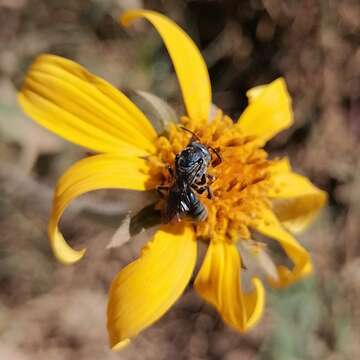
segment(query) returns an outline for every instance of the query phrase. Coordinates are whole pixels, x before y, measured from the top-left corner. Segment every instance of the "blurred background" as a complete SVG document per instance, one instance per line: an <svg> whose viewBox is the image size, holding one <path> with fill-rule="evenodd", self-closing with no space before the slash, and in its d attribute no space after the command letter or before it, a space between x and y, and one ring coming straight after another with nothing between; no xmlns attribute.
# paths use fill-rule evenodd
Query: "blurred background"
<svg viewBox="0 0 360 360"><path fill-rule="evenodd" d="M360 226L360 165L359 160L360 142L360 2L356 0L314 0L292 1L272 0L228 1L54 0L0 0L0 360L55 359L243 359L360 359ZM317 221L300 239L312 253L316 270L314 276L286 290L269 291L265 316L255 329L244 335L239 335L223 324L217 313L198 298L190 286L171 311L152 327L144 332L123 352L113 354L108 349L105 313L109 284L118 270L137 256L142 239L134 239L122 246L109 249L109 242L124 217L124 212L130 203L135 207L133 193L107 191L88 195L78 200L66 213L62 226L65 236L75 246L87 245L88 251L84 260L70 268L57 263L50 252L46 232L54 183L68 166L86 155L86 151L57 138L34 124L23 115L16 102L16 94L29 64L40 53L52 53L71 58L125 91L146 90L164 98L177 109L181 109L181 96L168 56L157 33L146 22L139 22L128 32L117 25L117 18L122 9L140 7L161 11L178 22L192 37L201 49L208 65L212 82L214 103L235 119L246 106L245 90L284 75L293 98L296 125L280 135L267 146L272 155L288 154L295 169L311 178L314 183L329 192L329 204ZM121 228L117 233L118 241L126 236Z"/></svg>

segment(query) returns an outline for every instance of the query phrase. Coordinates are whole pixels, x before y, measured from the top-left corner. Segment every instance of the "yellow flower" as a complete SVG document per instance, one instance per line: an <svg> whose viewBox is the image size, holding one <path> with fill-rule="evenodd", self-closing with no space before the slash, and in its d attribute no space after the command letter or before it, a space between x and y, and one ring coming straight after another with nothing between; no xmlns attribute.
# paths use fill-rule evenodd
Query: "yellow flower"
<svg viewBox="0 0 360 360"><path fill-rule="evenodd" d="M53 55L41 55L32 64L18 98L24 111L41 125L68 140L100 153L77 162L62 176L56 187L52 212L48 230L52 249L56 257L65 264L73 264L84 255L85 250L74 250L66 242L58 229L58 222L65 209L73 199L89 191L107 188L129 189L141 191L152 190L171 181L166 166L172 166L175 156L188 144L190 135L180 127L185 126L196 133L204 144L219 149L223 160L221 165L208 169L216 179L211 187L215 197L211 199L198 195L208 211L207 220L197 223L182 222L162 225L137 259L119 272L111 286L108 308L108 328L111 347L119 350L141 331L161 317L180 296L192 276L197 256L197 240L202 239L208 243L207 253L195 281L195 289L208 302L215 306L226 323L240 332L247 330L259 320L263 311L265 296L263 284L258 276L252 278L250 289L243 291L241 284L241 274L246 272L242 257L246 254L267 264L265 269L272 286L279 287L286 286L311 272L312 268L309 254L295 239L292 234L303 230L313 219L326 200L326 194L301 175L294 173L286 159L269 160L263 146L269 139L293 123L291 102L284 80L280 78L267 85L259 86L248 91L249 105L235 123L220 111L210 119L211 87L205 62L191 39L174 23L163 15L151 11L135 10L123 13L120 21L126 26L139 17L145 17L159 32L172 59L182 92L187 113L178 124L172 123L163 135L158 135L145 115L121 92L72 61ZM291 268L281 265L274 267L266 255L266 246L251 239L252 232L258 232L278 242L292 262Z"/></svg>

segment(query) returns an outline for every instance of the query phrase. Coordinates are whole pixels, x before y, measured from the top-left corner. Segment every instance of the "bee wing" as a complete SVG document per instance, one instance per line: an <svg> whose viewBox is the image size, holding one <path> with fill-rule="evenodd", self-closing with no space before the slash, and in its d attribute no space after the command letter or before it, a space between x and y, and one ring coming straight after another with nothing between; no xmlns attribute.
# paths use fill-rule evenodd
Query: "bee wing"
<svg viewBox="0 0 360 360"><path fill-rule="evenodd" d="M182 191L176 188L169 190L169 195L167 201L164 214L165 220L166 222L170 222L175 216L179 221L189 210L189 204L188 197L186 191Z"/></svg>
<svg viewBox="0 0 360 360"><path fill-rule="evenodd" d="M206 219L207 215L207 210L203 204L199 201L194 193L191 189L187 187L180 189L176 187L170 190L164 214L165 220L166 222L170 222L176 217L177 221L180 221L182 217L187 217L193 220L202 221Z"/></svg>

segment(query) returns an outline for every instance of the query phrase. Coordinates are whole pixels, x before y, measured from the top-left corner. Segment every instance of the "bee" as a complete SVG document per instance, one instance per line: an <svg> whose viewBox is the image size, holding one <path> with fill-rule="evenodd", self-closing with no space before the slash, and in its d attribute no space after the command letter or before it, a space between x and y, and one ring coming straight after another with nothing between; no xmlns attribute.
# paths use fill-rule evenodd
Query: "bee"
<svg viewBox="0 0 360 360"><path fill-rule="evenodd" d="M175 158L174 169L170 167L168 169L173 181L172 186L158 186L158 192L164 196L163 191L167 191L167 198L164 213L164 221L168 223L175 218L179 222L184 216L194 221L204 221L207 217L208 213L206 208L203 203L199 200L195 193L202 194L206 191L210 200L213 196L210 186L215 179L212 175L208 174L207 171L210 165L217 166L222 160L220 154L216 149L202 144L198 136L187 128L182 127L183 130L190 132L192 136L189 143L184 150L177 154ZM217 159L213 162L210 150L215 154Z"/></svg>
<svg viewBox="0 0 360 360"><path fill-rule="evenodd" d="M168 195L164 212L164 221L167 223L171 221L175 218L178 222L184 217L190 218L195 221L204 221L207 217L208 213L206 208L200 201L195 194L193 190L190 185L185 182L175 182L169 189Z"/></svg>

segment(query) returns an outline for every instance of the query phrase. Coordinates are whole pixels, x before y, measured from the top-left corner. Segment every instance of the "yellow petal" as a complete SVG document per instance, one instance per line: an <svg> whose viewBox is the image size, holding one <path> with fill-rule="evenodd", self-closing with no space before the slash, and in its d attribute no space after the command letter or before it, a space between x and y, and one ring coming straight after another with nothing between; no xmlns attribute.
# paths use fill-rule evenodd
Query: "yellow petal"
<svg viewBox="0 0 360 360"><path fill-rule="evenodd" d="M211 86L206 64L199 50L189 36L175 23L163 15L152 11L142 10L132 10L124 12L119 21L125 26L129 25L135 18L143 17L153 24L161 36L166 46L172 60L179 81L188 115L194 120L208 120L211 102Z"/></svg>
<svg viewBox="0 0 360 360"><path fill-rule="evenodd" d="M258 218L252 226L254 229L266 236L274 239L278 241L290 259L293 263L293 268L289 269L284 266L277 266L279 278L279 281L269 280L272 286L277 287L286 287L299 279L304 277L312 272L312 265L310 255L296 240L292 235L285 230L276 217L272 210L265 206L263 206L259 209Z"/></svg>
<svg viewBox="0 0 360 360"><path fill-rule="evenodd" d="M108 329L111 347L114 351L120 349L133 337L160 318L173 304L183 292L191 277L196 261L197 248L194 233L191 227L178 224L172 226L166 225L159 230L149 244L144 248L140 257L120 271L113 281L110 291L108 309Z"/></svg>
<svg viewBox="0 0 360 360"><path fill-rule="evenodd" d="M211 242L208 249L203 263L195 281L194 285L199 294L208 302L215 306L221 315L224 321L230 326L241 332L251 328L260 318L263 311L265 299L265 294L262 282L256 277L252 279L253 290L249 293L244 293L241 287L241 283L240 274L241 266L239 254L235 245L222 242Z"/></svg>
<svg viewBox="0 0 360 360"><path fill-rule="evenodd" d="M90 73L77 63L61 57L52 55L41 55L35 60L27 74L22 88L18 95L18 100L25 113L47 129L72 142L98 152L108 152L143 156L153 152L155 148L153 142L156 137L155 131L146 117L125 95L104 80Z"/></svg>
<svg viewBox="0 0 360 360"><path fill-rule="evenodd" d="M248 98L249 103L252 103L260 94L267 86L268 85L260 85L255 87L254 87L250 89L246 92L246 94Z"/></svg>
<svg viewBox="0 0 360 360"><path fill-rule="evenodd" d="M77 261L83 256L85 249L79 251L71 248L66 242L58 229L58 222L65 209L73 199L87 192L100 189L110 188L119 189L146 190L154 186L149 179L147 164L145 160L134 157L125 157L117 155L103 154L89 157L80 161L67 170L65 174L61 177L57 185L55 192L52 212L48 228L49 237L53 252L58 260L66 264L70 264Z"/></svg>
<svg viewBox="0 0 360 360"><path fill-rule="evenodd" d="M273 185L269 191L268 196L274 200L274 211L278 218L283 224L287 228L294 233L298 233L304 230L314 219L321 208L325 205L327 197L326 193L315 186L305 177L291 171L291 168L283 164L287 161L279 161L274 164L271 177Z"/></svg>
<svg viewBox="0 0 360 360"><path fill-rule="evenodd" d="M249 104L238 120L238 126L243 130L246 135L251 135L259 137L262 142L264 143L281 131L291 126L293 122L293 114L291 104L291 99L288 93L284 78L280 78L267 85L258 86L247 93L249 97Z"/></svg>

